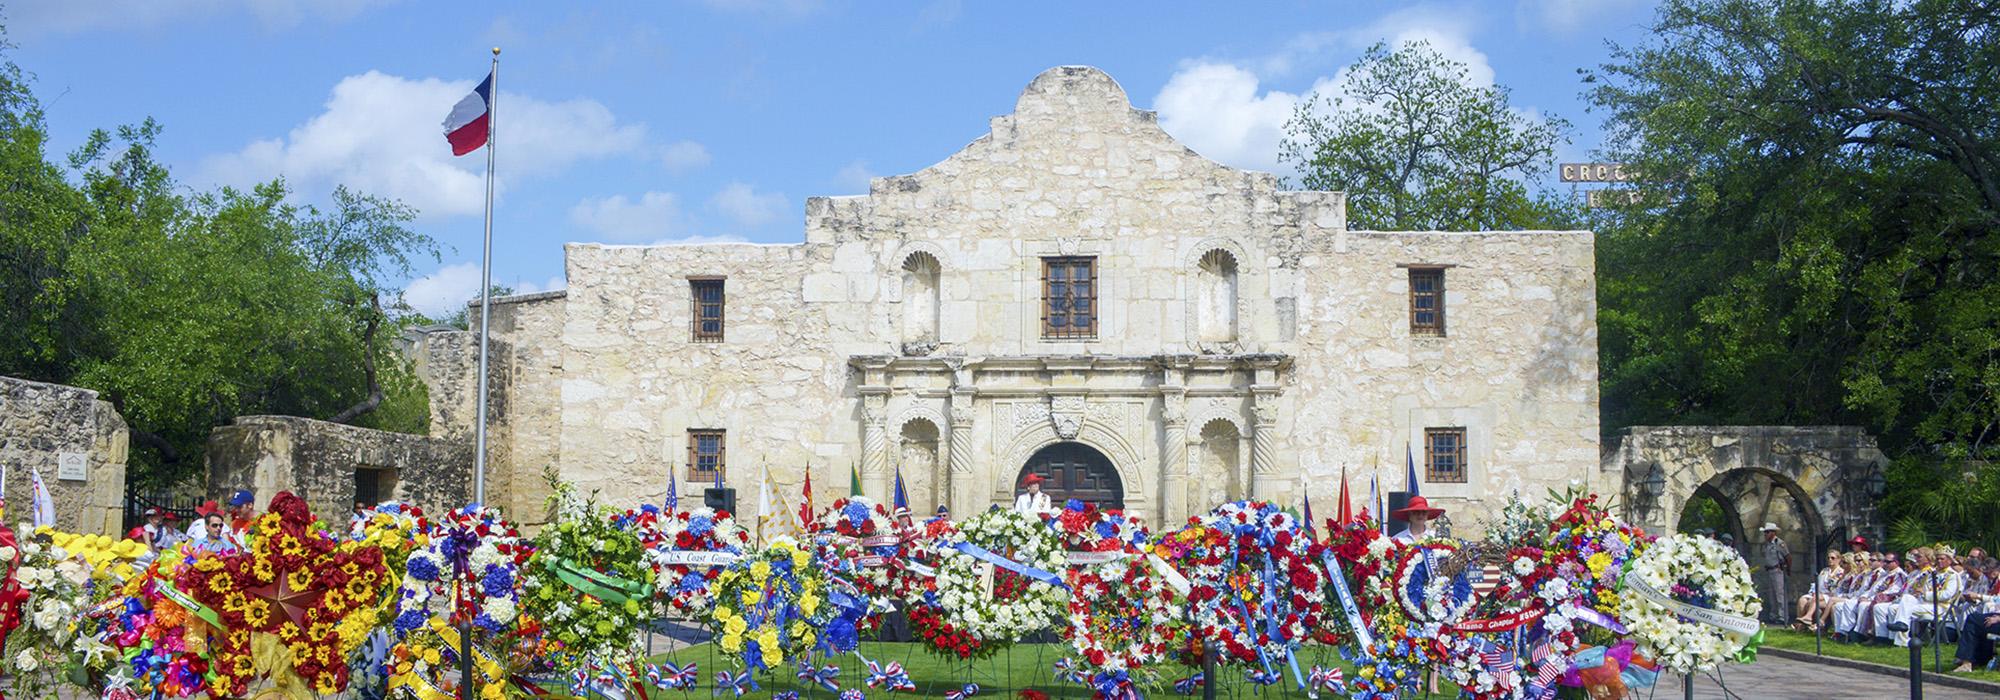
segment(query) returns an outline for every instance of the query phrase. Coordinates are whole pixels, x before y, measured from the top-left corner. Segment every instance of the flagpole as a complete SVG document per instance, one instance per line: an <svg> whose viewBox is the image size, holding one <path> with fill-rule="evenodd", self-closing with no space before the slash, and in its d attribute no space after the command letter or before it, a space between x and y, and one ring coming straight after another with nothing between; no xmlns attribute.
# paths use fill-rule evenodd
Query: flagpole
<svg viewBox="0 0 2000 700"><path fill-rule="evenodd" d="M497 99L499 92L497 70L500 47L494 47L490 77L492 81L488 97L486 148L487 152L485 218L482 257L482 279L480 301L480 320L475 449L474 502L484 504L487 438L489 350L488 346L490 315L492 219L495 177L494 172L495 160Z"/></svg>

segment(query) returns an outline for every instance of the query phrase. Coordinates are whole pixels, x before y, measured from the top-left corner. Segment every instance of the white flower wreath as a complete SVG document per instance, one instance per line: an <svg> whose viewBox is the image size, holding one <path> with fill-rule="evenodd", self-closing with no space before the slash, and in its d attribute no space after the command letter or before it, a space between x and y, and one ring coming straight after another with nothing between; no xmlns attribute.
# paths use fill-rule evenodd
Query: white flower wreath
<svg viewBox="0 0 2000 700"><path fill-rule="evenodd" d="M946 622L990 645L1005 645L1040 630L1051 628L1067 611L1068 591L1037 579L1023 577L1021 594L1002 600L987 582L998 580L989 574L991 564L955 549L957 544L969 542L1026 566L1053 573L1062 571L1067 559L1057 535L1037 519L1006 510L979 514L961 524L956 531L941 536L932 543L940 557L936 575L936 597Z"/></svg>
<svg viewBox="0 0 2000 700"><path fill-rule="evenodd" d="M1761 604L1747 566L1735 550L1709 538L1678 534L1656 541L1631 562L1619 602L1619 616L1643 651L1666 667L1681 673L1711 668L1737 655L1754 633L1727 629L1716 622L1754 629L1754 617ZM1692 620L1653 598L1640 586L1696 609L1714 612L1702 614L1712 621Z"/></svg>

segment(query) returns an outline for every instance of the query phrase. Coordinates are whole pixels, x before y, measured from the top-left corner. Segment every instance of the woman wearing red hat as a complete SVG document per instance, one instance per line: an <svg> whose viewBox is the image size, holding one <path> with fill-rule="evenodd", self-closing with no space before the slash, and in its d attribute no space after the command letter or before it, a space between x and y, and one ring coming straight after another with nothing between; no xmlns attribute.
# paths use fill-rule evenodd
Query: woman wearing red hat
<svg viewBox="0 0 2000 700"><path fill-rule="evenodd" d="M1409 526L1402 532L1393 536L1395 541L1407 544L1414 544L1430 537L1428 530L1429 522L1444 514L1444 509L1431 507L1422 495L1411 496L1405 507L1392 512L1392 516L1406 520Z"/></svg>
<svg viewBox="0 0 2000 700"><path fill-rule="evenodd" d="M1030 474L1023 479L1022 484L1024 491L1016 497L1013 507L1015 512L1030 516L1035 516L1052 511L1051 501L1049 495L1041 491L1041 485L1046 478L1038 474Z"/></svg>

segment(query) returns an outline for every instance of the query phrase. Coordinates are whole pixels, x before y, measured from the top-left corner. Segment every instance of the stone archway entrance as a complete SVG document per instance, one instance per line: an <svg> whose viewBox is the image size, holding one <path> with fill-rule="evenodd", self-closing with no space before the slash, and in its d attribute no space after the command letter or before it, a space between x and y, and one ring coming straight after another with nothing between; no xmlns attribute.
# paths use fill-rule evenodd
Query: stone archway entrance
<svg viewBox="0 0 2000 700"><path fill-rule="evenodd" d="M1015 479L1017 485L1030 474L1039 474L1047 480L1042 489L1050 495L1052 504L1059 507L1068 499L1076 499L1103 509L1123 509L1125 496L1122 481L1110 460L1097 450L1078 442L1059 442L1042 448L1029 457Z"/></svg>

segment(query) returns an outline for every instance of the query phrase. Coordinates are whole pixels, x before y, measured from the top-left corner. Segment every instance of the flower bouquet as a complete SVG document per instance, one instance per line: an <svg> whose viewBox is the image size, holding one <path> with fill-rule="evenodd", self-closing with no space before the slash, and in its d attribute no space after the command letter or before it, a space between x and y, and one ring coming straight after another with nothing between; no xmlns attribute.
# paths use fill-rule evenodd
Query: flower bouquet
<svg viewBox="0 0 2000 700"><path fill-rule="evenodd" d="M520 648L524 632L520 612L521 565L531 554L513 526L494 510L475 506L454 511L428 532L417 537L422 546L408 557L396 598L396 612L389 628L395 642L386 659L390 690L398 697L428 700L455 695L461 640L458 625L469 623L475 663L485 681L482 697L499 698L512 671L527 666L526 659L512 652Z"/></svg>
<svg viewBox="0 0 2000 700"><path fill-rule="evenodd" d="M692 510L669 513L659 512L648 504L636 516L636 525L646 549L646 561L654 576L654 588L661 594L654 599L670 610L698 616L706 613L714 603L713 580L750 545L750 534L736 523L729 512L700 507Z"/></svg>
<svg viewBox="0 0 2000 700"><path fill-rule="evenodd" d="M1039 519L1005 510L980 513L953 530L940 533L931 543L938 560L934 591L926 594L921 603L911 606L910 617L913 631L933 651L963 659L985 658L1028 635L1054 625L1067 607L1068 596L1057 573L1067 563L1059 537Z"/></svg>
<svg viewBox="0 0 2000 700"><path fill-rule="evenodd" d="M840 578L850 581L867 600L873 613L888 610L895 601L922 594L926 580L905 566L913 555L915 533L900 531L886 508L865 497L856 496L837 500L815 518L810 527L815 553L822 564ZM868 625L878 622L871 617Z"/></svg>
<svg viewBox="0 0 2000 700"><path fill-rule="evenodd" d="M1761 604L1747 566L1735 550L1709 538L1678 534L1655 541L1633 560L1623 578L1628 589L1618 601L1619 616L1638 645L1638 652L1681 674L1715 667L1725 661L1735 659L1761 636L1761 627L1755 618Z"/></svg>
<svg viewBox="0 0 2000 700"><path fill-rule="evenodd" d="M1321 624L1325 609L1325 580L1320 568L1310 558L1309 544L1300 532L1300 522L1273 504L1259 501L1242 501L1221 505L1205 516L1190 517L1188 526L1161 538L1155 550L1186 574L1191 584L1191 644L1186 650L1215 650L1220 663L1249 665L1261 681L1275 681L1276 671ZM1190 652L1189 661L1199 656Z"/></svg>
<svg viewBox="0 0 2000 700"><path fill-rule="evenodd" d="M1092 676L1092 686L1113 685L1113 696L1119 683L1155 684L1158 680L1155 665L1184 645L1187 632L1182 595L1164 579L1148 550L1149 532L1137 519L1117 511L1104 511L1072 499L1046 524L1058 534L1070 560L1066 576L1070 589L1067 624L1061 630Z"/></svg>
<svg viewBox="0 0 2000 700"><path fill-rule="evenodd" d="M554 522L540 531L531 543L536 553L522 565L522 612L541 625L544 648L540 656L547 668L562 674L603 666L626 668L637 656L638 631L648 618L652 576L644 561L644 550L637 536L613 522L617 513L575 493L573 486L559 483L551 497L557 508Z"/></svg>
<svg viewBox="0 0 2000 700"><path fill-rule="evenodd" d="M208 625L208 689L212 695L245 695L254 680L269 684L269 692L292 695L337 693L347 688L351 672L346 659L362 645L378 621L373 612L393 582L384 564L381 547L333 538L312 514L304 499L283 491L271 500L268 512L259 517L246 550L180 552L185 561L174 569L171 583L160 581L153 591L186 609L188 626Z"/></svg>
<svg viewBox="0 0 2000 700"><path fill-rule="evenodd" d="M6 567L4 583L0 583L0 600L10 608L1 612L0 639L5 641L0 661L8 668L7 683L18 695L28 697L53 697L71 659L72 644L78 641L77 616L90 605L91 566L62 547L50 544L50 534L45 527L42 532L16 543L10 530L0 540L0 564ZM29 526L22 524L19 531L26 532Z"/></svg>
<svg viewBox="0 0 2000 700"><path fill-rule="evenodd" d="M816 650L851 651L857 643L861 603L848 593L830 589L828 577L815 563L811 549L782 536L761 551L739 560L719 575L715 583L715 603L710 612L711 628L718 631L717 644L723 652L737 657L738 667L750 671L778 668L788 661L804 665Z"/></svg>

